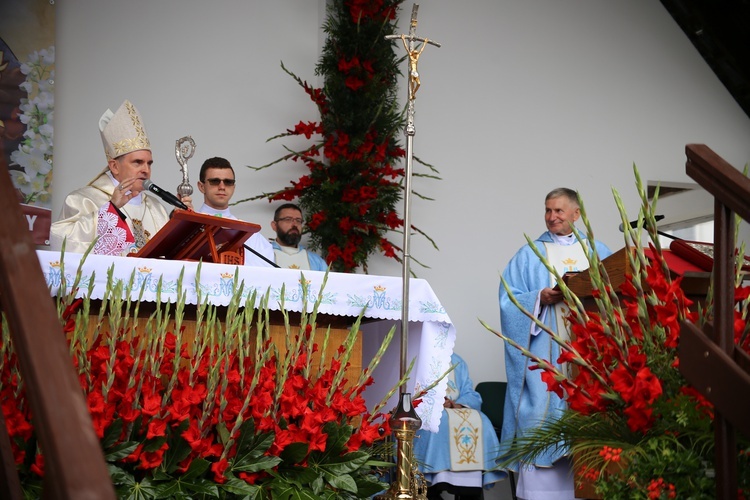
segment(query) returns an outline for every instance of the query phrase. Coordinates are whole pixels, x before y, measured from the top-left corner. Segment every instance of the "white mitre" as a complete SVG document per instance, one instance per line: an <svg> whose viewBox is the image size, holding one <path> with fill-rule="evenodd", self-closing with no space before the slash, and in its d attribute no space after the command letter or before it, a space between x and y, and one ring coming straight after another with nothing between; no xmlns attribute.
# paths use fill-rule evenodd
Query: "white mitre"
<svg viewBox="0 0 750 500"><path fill-rule="evenodd" d="M138 111L130 101L125 100L115 113L108 109L100 118L99 127L106 156L108 161L131 152L141 150L152 150Z"/></svg>

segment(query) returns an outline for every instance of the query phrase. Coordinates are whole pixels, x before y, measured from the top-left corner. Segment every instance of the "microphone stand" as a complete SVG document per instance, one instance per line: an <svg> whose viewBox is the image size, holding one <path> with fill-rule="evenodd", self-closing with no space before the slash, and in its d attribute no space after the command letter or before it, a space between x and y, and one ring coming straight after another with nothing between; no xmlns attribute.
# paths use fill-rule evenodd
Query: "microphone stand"
<svg viewBox="0 0 750 500"><path fill-rule="evenodd" d="M243 247L250 252L275 268L280 268L280 266L266 257L261 254L257 251L251 248L246 244L243 243Z"/></svg>

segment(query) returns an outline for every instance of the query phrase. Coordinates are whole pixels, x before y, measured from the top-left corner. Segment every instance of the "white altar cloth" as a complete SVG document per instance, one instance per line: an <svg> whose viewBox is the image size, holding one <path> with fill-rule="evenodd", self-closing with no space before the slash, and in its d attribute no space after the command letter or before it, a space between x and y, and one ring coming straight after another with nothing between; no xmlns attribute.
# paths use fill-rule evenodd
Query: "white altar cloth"
<svg viewBox="0 0 750 500"><path fill-rule="evenodd" d="M324 272L151 259L90 255L82 262L82 254L66 253L63 260L60 252L38 250L37 255L52 296L57 295L64 275L68 288L73 283L80 265L81 275L77 296L84 296L92 284L91 299L101 299L105 293L108 273L111 268L114 279L127 283L134 276L136 284L132 293L134 301L143 288L143 300L153 302L159 293L162 301L176 302L178 295L178 279L183 272L182 293L186 293L186 304L197 304L199 295L213 305L228 305L234 291L235 274L243 287L243 296L250 296L255 290L260 295L270 292L269 309L279 311L283 293L284 308L288 311L302 311L302 286L307 286L309 311L321 290L325 276ZM364 308L364 317L379 321L363 325L363 364L367 365L379 346L383 335L394 324L400 329L402 297L402 277L392 277L330 272L323 290L319 313L356 318ZM456 331L442 305L428 283L422 279L409 279L409 336L408 361L417 357L410 384L411 390L429 385L448 369L455 341ZM364 393L371 409L398 379L400 345L398 331L385 356L373 375L377 383ZM438 430L447 381L443 381L425 396L417 409L425 430Z"/></svg>

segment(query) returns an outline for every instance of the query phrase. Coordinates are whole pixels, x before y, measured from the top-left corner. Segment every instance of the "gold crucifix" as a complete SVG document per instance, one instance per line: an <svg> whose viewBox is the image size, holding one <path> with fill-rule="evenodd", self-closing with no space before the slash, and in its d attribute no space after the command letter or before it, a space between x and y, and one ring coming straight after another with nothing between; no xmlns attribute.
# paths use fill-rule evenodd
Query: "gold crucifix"
<svg viewBox="0 0 750 500"><path fill-rule="evenodd" d="M416 36L417 18L418 4L413 5L409 34L393 35L389 35L384 38L389 39L400 38L407 53L409 59L408 82L408 97L411 102L415 99L415 95L421 84L418 69L418 61L422 52L428 43L440 48L440 44L429 39ZM417 42L421 42L417 47Z"/></svg>

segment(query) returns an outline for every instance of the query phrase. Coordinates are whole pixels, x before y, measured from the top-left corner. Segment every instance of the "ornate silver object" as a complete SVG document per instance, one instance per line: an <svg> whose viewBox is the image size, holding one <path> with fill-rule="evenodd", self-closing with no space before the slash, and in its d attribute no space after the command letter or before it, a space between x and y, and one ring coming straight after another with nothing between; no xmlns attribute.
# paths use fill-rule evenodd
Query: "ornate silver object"
<svg viewBox="0 0 750 500"><path fill-rule="evenodd" d="M186 136L176 140L175 153L177 160L180 165L183 177L182 183L177 186L177 193L180 197L191 196L193 192L193 188L189 181L187 160L193 156L196 146L194 141L191 136Z"/></svg>

